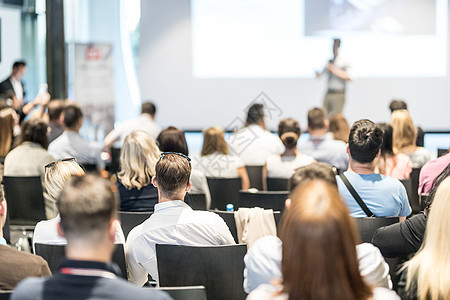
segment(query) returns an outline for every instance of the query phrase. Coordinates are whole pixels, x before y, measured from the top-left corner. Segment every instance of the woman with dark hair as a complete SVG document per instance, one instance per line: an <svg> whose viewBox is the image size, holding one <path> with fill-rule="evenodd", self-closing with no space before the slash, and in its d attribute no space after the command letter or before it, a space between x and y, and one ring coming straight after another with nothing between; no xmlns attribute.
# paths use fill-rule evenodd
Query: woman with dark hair
<svg viewBox="0 0 450 300"><path fill-rule="evenodd" d="M48 127L46 123L39 119L32 119L23 123L18 142L18 146L9 152L5 159L4 166L4 176L40 176L44 180L45 171L44 167L51 162L55 160L47 151L48 145L47 129ZM56 217L57 211L50 206L46 206L46 214L48 219ZM44 189L44 198L49 198L44 187Z"/></svg>
<svg viewBox="0 0 450 300"><path fill-rule="evenodd" d="M301 134L299 122L291 118L287 118L280 121L278 128L278 135L286 150L280 155L272 155L267 158L263 171L263 182L266 182L265 178L290 178L296 169L309 164L315 161L312 157L299 152L297 148L297 142Z"/></svg>
<svg viewBox="0 0 450 300"><path fill-rule="evenodd" d="M346 206L342 200L336 187L321 180L313 180L297 187L291 195L291 207L284 213L281 233L282 247L282 259L281 264L282 282L270 285L264 283L248 295L248 299L273 299L280 300L303 299L330 300L335 299L358 300L391 300L400 298L392 291L379 287L373 288L366 283L360 273L356 249L358 241L357 230Z"/></svg>
<svg viewBox="0 0 450 300"><path fill-rule="evenodd" d="M395 178L401 180L409 178L410 174L412 170L412 163L410 159L406 154L400 153L394 154L393 147L393 130L392 126L386 123L380 123L376 125L383 130L383 141L381 147L381 152L379 157L375 161L375 172L381 174Z"/></svg>

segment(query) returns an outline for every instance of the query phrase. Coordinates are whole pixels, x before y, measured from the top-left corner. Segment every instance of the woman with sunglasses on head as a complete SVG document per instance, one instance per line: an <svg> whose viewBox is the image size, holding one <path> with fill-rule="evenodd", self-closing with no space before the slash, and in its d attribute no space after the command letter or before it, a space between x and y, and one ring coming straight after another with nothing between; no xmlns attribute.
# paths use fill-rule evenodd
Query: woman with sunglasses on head
<svg viewBox="0 0 450 300"><path fill-rule="evenodd" d="M52 201L56 203L67 181L73 176L84 176L86 171L78 164L74 158L68 158L60 161L55 161L50 163L45 166L45 186ZM60 236L57 231L57 225L60 221L60 217L58 213L54 219L38 222L34 230L33 241L33 250L36 243L65 245L67 243L66 239ZM118 221L116 228L115 243L121 244L125 244L125 238L119 222Z"/></svg>

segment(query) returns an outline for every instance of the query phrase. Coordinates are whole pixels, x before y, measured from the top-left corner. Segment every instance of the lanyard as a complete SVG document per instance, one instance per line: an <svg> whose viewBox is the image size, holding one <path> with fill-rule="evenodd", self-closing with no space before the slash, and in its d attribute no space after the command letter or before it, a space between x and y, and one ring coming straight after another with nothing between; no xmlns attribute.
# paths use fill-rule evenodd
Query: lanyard
<svg viewBox="0 0 450 300"><path fill-rule="evenodd" d="M117 276L113 273L112 272L99 269L91 269L73 268L69 268L65 267L67 268L61 268L60 271L63 274L75 275L80 276L93 276L107 278L111 279L115 279Z"/></svg>

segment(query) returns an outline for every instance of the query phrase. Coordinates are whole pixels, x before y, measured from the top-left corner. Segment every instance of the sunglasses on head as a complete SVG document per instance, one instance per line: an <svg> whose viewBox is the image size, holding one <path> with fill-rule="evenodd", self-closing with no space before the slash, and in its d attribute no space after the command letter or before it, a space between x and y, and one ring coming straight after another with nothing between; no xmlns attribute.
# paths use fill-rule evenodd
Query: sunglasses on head
<svg viewBox="0 0 450 300"><path fill-rule="evenodd" d="M159 159L160 161L161 159L164 155L171 154L177 155L187 159L189 163L190 166L191 164L191 158L190 158L187 156L181 153L175 152L162 152Z"/></svg>
<svg viewBox="0 0 450 300"><path fill-rule="evenodd" d="M60 162L64 162L71 161L76 162L76 159L74 158L65 158L67 159L57 160L59 161L54 161L44 166L46 167L44 167L45 169L50 168L56 166L56 164Z"/></svg>

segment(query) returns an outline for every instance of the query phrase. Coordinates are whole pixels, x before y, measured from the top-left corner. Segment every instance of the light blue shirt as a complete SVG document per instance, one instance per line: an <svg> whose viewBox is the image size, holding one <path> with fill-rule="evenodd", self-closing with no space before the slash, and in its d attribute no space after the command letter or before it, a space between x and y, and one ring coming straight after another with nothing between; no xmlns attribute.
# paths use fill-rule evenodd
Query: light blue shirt
<svg viewBox="0 0 450 300"><path fill-rule="evenodd" d="M321 137L312 137L307 141L303 143L300 143L298 148L301 153L308 155L312 157L317 161L326 163L331 165L341 170L346 170L348 166L348 162L349 158L347 152L346 154L347 145L345 142L333 139L326 135Z"/></svg>
<svg viewBox="0 0 450 300"><path fill-rule="evenodd" d="M399 180L379 174L358 174L351 172L343 172L348 180L369 209L378 217L386 217L407 216L411 214L411 209L405 188ZM339 176L336 176L340 194L346 203L352 217L367 217L367 216L342 181Z"/></svg>

